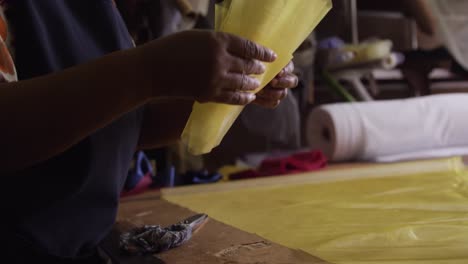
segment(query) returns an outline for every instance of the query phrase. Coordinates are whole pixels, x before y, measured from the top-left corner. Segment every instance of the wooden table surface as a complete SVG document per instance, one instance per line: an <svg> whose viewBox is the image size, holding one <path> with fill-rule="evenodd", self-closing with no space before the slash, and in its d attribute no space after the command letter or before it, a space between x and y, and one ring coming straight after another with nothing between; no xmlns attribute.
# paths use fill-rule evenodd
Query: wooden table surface
<svg viewBox="0 0 468 264"><path fill-rule="evenodd" d="M304 252L292 249L273 243L255 235L224 224L220 222L210 219L206 225L185 245L179 248L157 255L165 263L175 263L179 264L192 263L221 264L282 264L289 263L302 264L328 263ZM120 205L118 217L118 225L124 230L130 222L133 226L146 224L168 226L195 214L196 213L171 203L161 198L161 193L157 191L151 191L143 194L123 199ZM368 164L354 163L352 164L332 164L325 171L359 169L368 169ZM468 162L468 158L464 158L465 164ZM205 188L211 186L199 186L199 188Z"/></svg>
<svg viewBox="0 0 468 264"><path fill-rule="evenodd" d="M158 255L156 256L166 263L175 263L179 264L192 263L221 264L283 264L287 263L304 264L322 264L329 263L304 252L288 248L266 240L260 237L214 220L210 219L206 225L195 235L189 243L179 248ZM118 228L125 231L130 225L141 225L145 224L166 226L175 223L196 213L164 200L157 190L135 196L123 199L120 204L118 218ZM367 165L362 163L336 164L330 166L325 170L336 170L362 167Z"/></svg>
<svg viewBox="0 0 468 264"><path fill-rule="evenodd" d="M290 249L266 240L254 234L248 233L214 220L210 219L194 236L187 244L177 248L158 255L156 256L165 263L190 264L194 263L217 264L283 264L287 263L302 264L319 264L329 263L298 250ZM119 208L118 223L119 228L125 230L130 225L154 224L165 226L176 223L196 213L161 199L159 192L155 191L122 200Z"/></svg>

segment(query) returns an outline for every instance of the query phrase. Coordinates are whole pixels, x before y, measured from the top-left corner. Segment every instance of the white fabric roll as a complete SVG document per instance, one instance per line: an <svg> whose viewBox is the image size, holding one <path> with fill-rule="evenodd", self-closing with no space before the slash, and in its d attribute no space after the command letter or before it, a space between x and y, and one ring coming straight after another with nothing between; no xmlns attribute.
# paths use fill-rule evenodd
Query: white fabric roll
<svg viewBox="0 0 468 264"><path fill-rule="evenodd" d="M313 111L308 117L306 131L306 137L311 148L322 150L331 161L343 161L358 160L384 162L452 156L468 154L468 94L447 94L430 96L413 99L356 103L344 103L321 106Z"/></svg>

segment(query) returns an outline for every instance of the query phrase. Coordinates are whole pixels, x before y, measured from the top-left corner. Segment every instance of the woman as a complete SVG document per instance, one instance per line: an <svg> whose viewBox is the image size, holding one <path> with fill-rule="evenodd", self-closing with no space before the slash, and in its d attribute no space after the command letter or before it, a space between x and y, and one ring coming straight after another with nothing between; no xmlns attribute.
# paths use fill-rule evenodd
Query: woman
<svg viewBox="0 0 468 264"><path fill-rule="evenodd" d="M297 78L291 74L292 66L288 67L259 98L248 92L258 87L259 83L248 75L262 73L264 68L260 61L267 63L275 60L276 56L273 51L241 38L226 34L203 31L190 31L169 36L134 49L132 41L113 2L109 0L18 0L1 2L6 11L0 22L1 48L0 64L4 83L0 84L0 121L2 128L0 135L0 171L3 189L1 203L3 212L8 212L7 217L2 217L4 247L2 254L15 258L14 263L38 262L43 263L91 263L99 260L96 248L115 222L119 194L123 186L130 161L135 150L168 144L178 139L189 115L193 101L238 104L259 103L266 106L276 106L286 93L286 88L297 85ZM15 73L5 42L13 34L14 61L19 81L15 82Z"/></svg>

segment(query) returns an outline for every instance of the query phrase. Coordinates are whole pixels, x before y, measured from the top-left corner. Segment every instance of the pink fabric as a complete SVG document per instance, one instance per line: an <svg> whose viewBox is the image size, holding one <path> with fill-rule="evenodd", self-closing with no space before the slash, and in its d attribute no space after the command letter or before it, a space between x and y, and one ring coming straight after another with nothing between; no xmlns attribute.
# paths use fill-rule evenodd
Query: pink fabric
<svg viewBox="0 0 468 264"><path fill-rule="evenodd" d="M145 175L136 186L132 190L128 191L123 191L121 194L121 198L126 197L136 195L144 192L147 191L150 187L152 183L151 173L149 173Z"/></svg>
<svg viewBox="0 0 468 264"><path fill-rule="evenodd" d="M279 158L267 159L262 162L260 166L257 170L249 170L234 174L230 175L230 179L233 180L246 179L262 177L286 175L314 171L322 169L327 166L327 160L324 154L320 151L313 151L309 152L305 152L294 154L290 156L283 158Z"/></svg>

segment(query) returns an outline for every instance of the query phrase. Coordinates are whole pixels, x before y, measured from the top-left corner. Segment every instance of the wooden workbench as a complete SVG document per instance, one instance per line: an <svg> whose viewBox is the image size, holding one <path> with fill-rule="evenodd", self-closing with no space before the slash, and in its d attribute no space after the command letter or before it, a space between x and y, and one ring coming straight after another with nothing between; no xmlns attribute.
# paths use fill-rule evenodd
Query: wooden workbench
<svg viewBox="0 0 468 264"><path fill-rule="evenodd" d="M270 263L274 264L285 263L328 263L306 253L270 242L261 237L246 232L211 219L192 239L188 244L157 256L165 263L190 263L257 264ZM406 163L388 164L333 164L326 169L313 174L299 174L286 177L273 177L230 182L221 184L214 184L190 186L162 190L165 197L203 193L236 190L253 187L270 186L300 185L310 183L321 183L345 179L357 179L369 177L385 177L402 175L410 173L422 173L443 172L468 163L468 157L464 157L463 163L458 159L424 160ZM119 214L119 222L130 222L135 225L150 224L159 224L165 226L175 223L196 213L161 199L159 192L149 192L141 195L125 199L121 203ZM389 171L392 174L384 174Z"/></svg>
<svg viewBox="0 0 468 264"><path fill-rule="evenodd" d="M166 263L189 264L201 263L208 264L283 264L287 263L302 264L319 264L328 263L306 253L298 250L290 249L268 241L256 235L245 232L214 220L210 219L206 225L195 235L189 243L181 247L158 255L157 257ZM125 199L121 201L118 218L120 228L128 227L128 222L135 225L148 224L157 224L165 226L175 223L196 213L189 210L170 203L160 198L159 192L153 191L137 196Z"/></svg>
<svg viewBox="0 0 468 264"><path fill-rule="evenodd" d="M307 264L329 263L302 251L292 249L273 243L255 235L210 219L208 223L197 233L189 243L179 248L158 255L157 257L166 263L191 263L222 264L261 264L265 263L274 264L292 263L297 264ZM118 219L118 226L125 231L129 227L128 222L133 225L154 224L165 226L176 223L196 213L164 200L159 191L153 191L136 196L123 199L120 204ZM357 169L369 165L364 163L353 163L351 164L334 164L325 169L325 171ZM209 186L187 187L188 190L204 188L219 188L219 186ZM274 177L269 179L259 179L260 182L283 179ZM184 188L175 188L173 192L185 192ZM234 184L251 184L252 182L240 181ZM293 180L289 176L288 181Z"/></svg>

